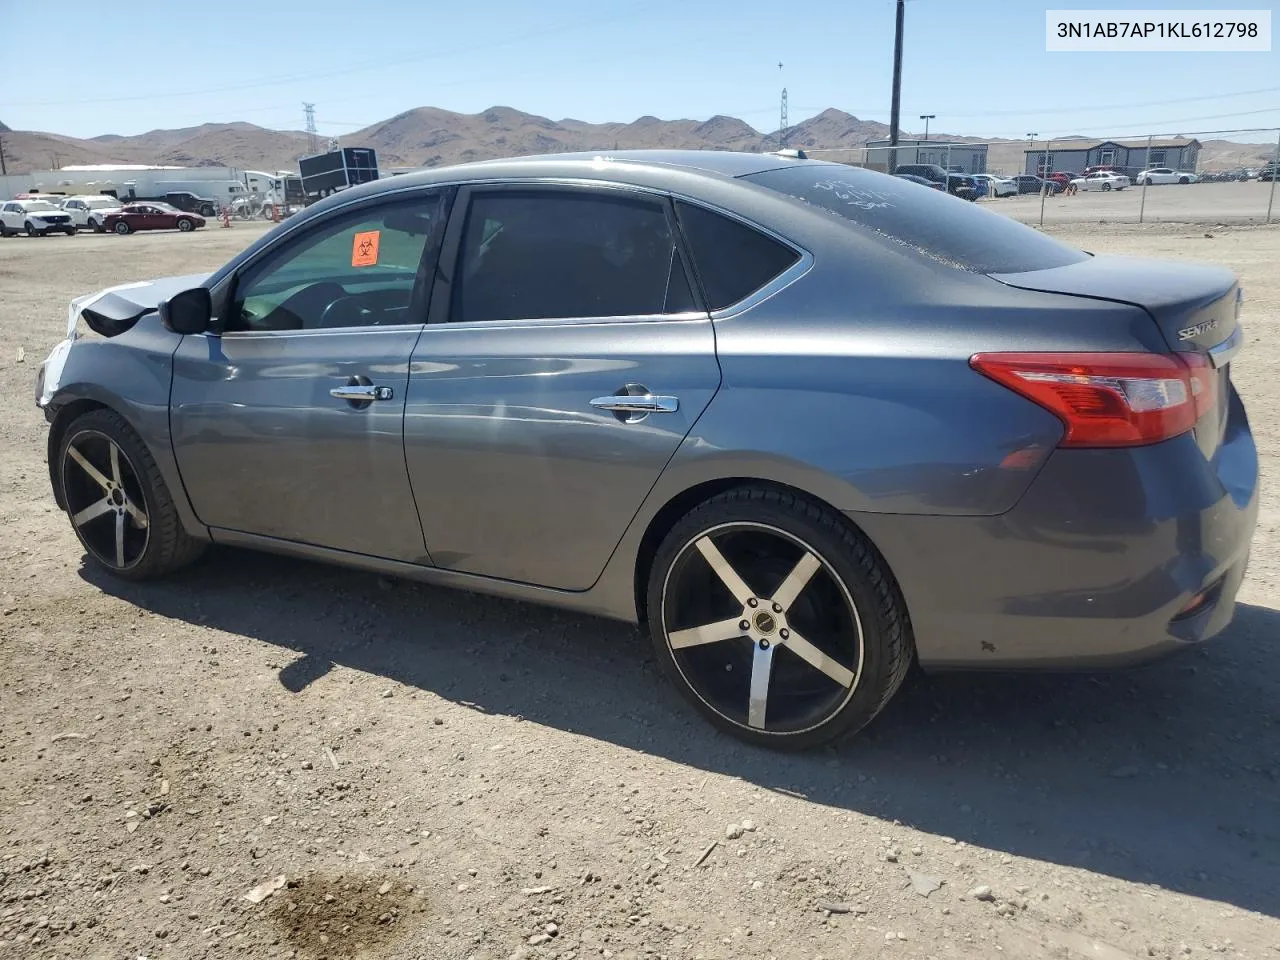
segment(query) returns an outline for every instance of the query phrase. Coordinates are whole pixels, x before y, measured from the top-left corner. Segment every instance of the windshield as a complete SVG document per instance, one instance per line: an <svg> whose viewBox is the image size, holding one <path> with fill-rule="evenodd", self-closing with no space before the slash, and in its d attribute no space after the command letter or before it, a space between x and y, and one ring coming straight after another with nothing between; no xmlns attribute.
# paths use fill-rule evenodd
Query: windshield
<svg viewBox="0 0 1280 960"><path fill-rule="evenodd" d="M746 180L793 197L956 268L983 273L1020 272L1052 268L1086 260L1086 255L1007 217L936 190L924 189L906 180L859 168L824 163L782 168L746 176Z"/></svg>
<svg viewBox="0 0 1280 960"><path fill-rule="evenodd" d="M39 200L23 201L24 210L33 211L57 210L58 208L47 201Z"/></svg>
<svg viewBox="0 0 1280 960"><path fill-rule="evenodd" d="M180 212L174 207L164 203L157 203L159 202L150 204L151 207L158 211L166 213L175 213Z"/></svg>
<svg viewBox="0 0 1280 960"><path fill-rule="evenodd" d="M114 198L104 197L102 198L93 198L85 201L86 206L93 209L105 208L118 205L119 201Z"/></svg>

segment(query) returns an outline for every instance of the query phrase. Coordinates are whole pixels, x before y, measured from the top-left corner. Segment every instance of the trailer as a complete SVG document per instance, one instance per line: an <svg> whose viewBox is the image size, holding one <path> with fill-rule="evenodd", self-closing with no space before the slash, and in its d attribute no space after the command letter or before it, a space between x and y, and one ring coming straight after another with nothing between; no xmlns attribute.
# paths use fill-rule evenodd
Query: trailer
<svg viewBox="0 0 1280 960"><path fill-rule="evenodd" d="M379 174L375 150L371 148L347 147L321 154L301 158L298 163L301 183L306 202L311 203L349 187L379 179Z"/></svg>

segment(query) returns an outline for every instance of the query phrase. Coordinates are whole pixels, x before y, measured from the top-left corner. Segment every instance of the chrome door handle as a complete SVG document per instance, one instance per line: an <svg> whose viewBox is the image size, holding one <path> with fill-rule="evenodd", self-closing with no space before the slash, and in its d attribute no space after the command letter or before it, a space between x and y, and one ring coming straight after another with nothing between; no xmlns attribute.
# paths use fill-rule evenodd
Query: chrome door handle
<svg viewBox="0 0 1280 960"><path fill-rule="evenodd" d="M679 410L679 402L678 397L644 394L642 395L612 395L595 398L590 401L590 405L595 408L620 413L673 413Z"/></svg>
<svg viewBox="0 0 1280 960"><path fill-rule="evenodd" d="M389 400L393 398L394 392L392 388L387 386L365 385L346 385L346 386L334 388L329 391L331 397L338 399L356 402L367 402L377 400Z"/></svg>

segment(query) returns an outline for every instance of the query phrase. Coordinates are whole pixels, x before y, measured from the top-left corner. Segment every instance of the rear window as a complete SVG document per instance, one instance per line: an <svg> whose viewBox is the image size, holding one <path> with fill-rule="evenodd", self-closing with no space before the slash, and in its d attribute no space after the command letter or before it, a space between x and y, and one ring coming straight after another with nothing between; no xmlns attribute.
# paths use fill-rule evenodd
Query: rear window
<svg viewBox="0 0 1280 960"><path fill-rule="evenodd" d="M1022 272L1059 267L1087 259L1087 255L1010 218L970 202L891 176L837 164L807 164L762 172L742 178L811 204L955 268L984 273Z"/></svg>
<svg viewBox="0 0 1280 960"><path fill-rule="evenodd" d="M705 294L709 311L720 310L737 303L764 286L799 260L800 255L793 249L740 222L695 205L676 201L677 214Z"/></svg>

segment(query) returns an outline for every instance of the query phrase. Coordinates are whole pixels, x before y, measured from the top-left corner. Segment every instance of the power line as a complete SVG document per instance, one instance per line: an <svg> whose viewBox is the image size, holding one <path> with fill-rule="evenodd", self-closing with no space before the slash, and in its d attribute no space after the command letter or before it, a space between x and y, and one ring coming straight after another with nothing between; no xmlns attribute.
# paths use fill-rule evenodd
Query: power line
<svg viewBox="0 0 1280 960"><path fill-rule="evenodd" d="M613 22L626 16L632 8L644 6L642 2L615 9L610 16L591 19L580 19L530 31L492 42L483 42L390 59L383 57L362 61L338 69L271 76L250 82L169 93L152 92L130 96L53 101L3 101L5 108L23 107L39 107L163 100L255 89L296 81L323 79L433 59L440 59L448 55L464 54L527 41L551 34L558 35L570 30Z"/></svg>

